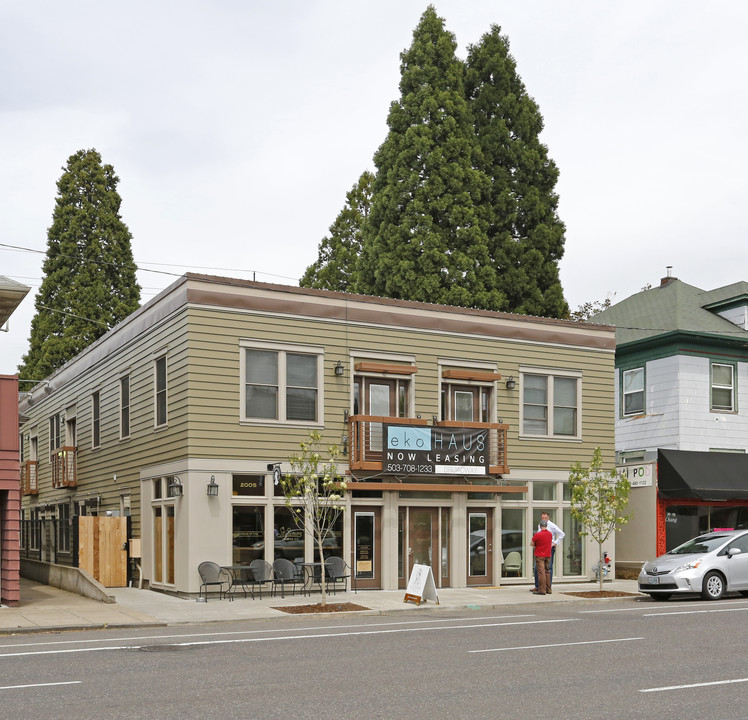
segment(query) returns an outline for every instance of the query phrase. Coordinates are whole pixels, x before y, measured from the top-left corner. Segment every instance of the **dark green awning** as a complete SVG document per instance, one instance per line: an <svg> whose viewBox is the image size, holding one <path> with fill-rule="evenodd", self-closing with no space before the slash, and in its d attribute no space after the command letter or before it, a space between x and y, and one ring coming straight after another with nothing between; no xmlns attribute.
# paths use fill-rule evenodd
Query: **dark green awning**
<svg viewBox="0 0 748 720"><path fill-rule="evenodd" d="M711 501L748 500L748 454L667 450L660 449L658 453L658 495L663 498L694 499Z"/></svg>

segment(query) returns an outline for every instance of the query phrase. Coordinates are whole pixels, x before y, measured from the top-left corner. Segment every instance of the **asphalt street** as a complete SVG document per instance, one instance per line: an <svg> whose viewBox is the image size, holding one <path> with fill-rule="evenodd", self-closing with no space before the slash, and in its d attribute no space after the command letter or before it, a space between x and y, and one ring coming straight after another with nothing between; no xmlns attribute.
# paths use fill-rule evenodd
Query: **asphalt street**
<svg viewBox="0 0 748 720"><path fill-rule="evenodd" d="M396 717L512 719L547 717L586 720L605 718L748 718L748 654L745 629L748 599L734 598L715 603L692 599L664 603L635 598L598 604L529 604L484 612L459 610L427 615L410 611L391 616L302 616L202 625L0 636L0 701L5 717L80 718L369 718Z"/></svg>

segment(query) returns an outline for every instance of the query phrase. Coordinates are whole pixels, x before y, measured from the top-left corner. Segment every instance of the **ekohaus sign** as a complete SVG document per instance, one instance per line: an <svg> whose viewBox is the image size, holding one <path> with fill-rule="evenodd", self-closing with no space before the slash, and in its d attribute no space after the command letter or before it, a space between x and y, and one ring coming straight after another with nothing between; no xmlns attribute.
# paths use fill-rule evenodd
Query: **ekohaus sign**
<svg viewBox="0 0 748 720"><path fill-rule="evenodd" d="M484 428L452 428L394 425L384 424L385 448L383 467L383 472L403 474L449 474L484 475L488 473L489 460L488 453L488 430Z"/></svg>

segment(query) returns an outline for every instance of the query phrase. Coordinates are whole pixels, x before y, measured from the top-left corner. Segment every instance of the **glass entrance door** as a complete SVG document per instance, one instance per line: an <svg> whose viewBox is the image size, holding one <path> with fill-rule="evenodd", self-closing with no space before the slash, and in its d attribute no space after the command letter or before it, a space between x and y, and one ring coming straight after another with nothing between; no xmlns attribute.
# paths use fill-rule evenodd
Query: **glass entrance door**
<svg viewBox="0 0 748 720"><path fill-rule="evenodd" d="M493 585L493 551L492 547L493 527L493 511L489 509L471 509L468 513L468 570L467 585Z"/></svg>
<svg viewBox="0 0 748 720"><path fill-rule="evenodd" d="M365 508L357 507L353 509L352 527L353 539L353 564L352 573L356 588L365 589L377 589L381 587L381 509L377 507Z"/></svg>

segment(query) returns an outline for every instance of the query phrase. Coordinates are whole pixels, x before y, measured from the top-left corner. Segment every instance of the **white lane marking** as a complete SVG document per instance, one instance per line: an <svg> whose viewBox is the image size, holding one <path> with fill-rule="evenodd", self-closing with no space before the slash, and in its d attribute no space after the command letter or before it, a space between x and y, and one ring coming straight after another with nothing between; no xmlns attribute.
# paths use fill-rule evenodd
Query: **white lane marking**
<svg viewBox="0 0 748 720"><path fill-rule="evenodd" d="M416 632L461 630L483 628L538 624L577 622L573 619L560 619L558 620L548 620L477 624L443 627L423 627L360 631L323 633L312 635L290 635L277 637L241 638L218 640L195 641L174 644L178 647L201 646L227 644L270 642L296 640L311 640L329 638L387 634L411 633ZM10 657L63 654L104 651L137 650L143 647L153 647L157 645L123 645L121 646L110 646L66 649L42 650L1 654L0 659Z"/></svg>
<svg viewBox="0 0 748 720"><path fill-rule="evenodd" d="M0 690L20 689L29 688L47 687L64 685L81 684L82 681L67 681L65 682L37 683L33 684L18 685L4 686L0 686Z"/></svg>
<svg viewBox="0 0 748 720"><path fill-rule="evenodd" d="M738 683L748 682L748 678L738 678L740 679L725 680L699 683L669 686L655 688L641 689L638 691L644 693L655 692L660 692L678 690L701 687L713 686Z"/></svg>
<svg viewBox="0 0 748 720"><path fill-rule="evenodd" d="M642 616L644 617L674 616L695 614L718 613L744 611L748 610L748 608L716 608L711 610L699 610L679 611L671 612L649 613Z"/></svg>
<svg viewBox="0 0 748 720"><path fill-rule="evenodd" d="M3 648L63 645L85 645L91 643L137 641L145 641L157 639L173 639L197 637L217 637L237 635L264 634L283 632L280 628L275 629L214 632L188 633L106 638L101 638L55 641L14 643L4 644L0 641L0 657ZM420 624L425 625L429 624L492 620L534 617L536 614L520 614L518 615L509 615L468 618L461 617L452 619L444 618L432 620L421 620L375 623L376 627L400 626ZM346 629L362 627L371 627L372 624L356 623L358 624L338 625L335 629ZM325 626L311 626L300 630L308 631L329 630L329 624Z"/></svg>
<svg viewBox="0 0 748 720"><path fill-rule="evenodd" d="M636 601L646 603L638 607L611 609L585 610L577 611L581 614L593 614L623 612L629 612L647 610L653 606L651 602L642 598ZM659 603L657 606L663 609L676 608L683 608L685 603L673 604L667 604ZM689 603L687 607L701 607L707 605L713 605L713 601L707 601L703 603ZM748 603L748 600L739 600L735 599L730 601L731 604Z"/></svg>
<svg viewBox="0 0 748 720"><path fill-rule="evenodd" d="M583 641L564 643L524 646L518 646L499 648L476 650L471 650L467 653L479 653L498 652L514 650L543 649L557 647L566 647L580 645L584 645L599 644L643 640L643 637L631 637L627 638L622 638L593 641Z"/></svg>

